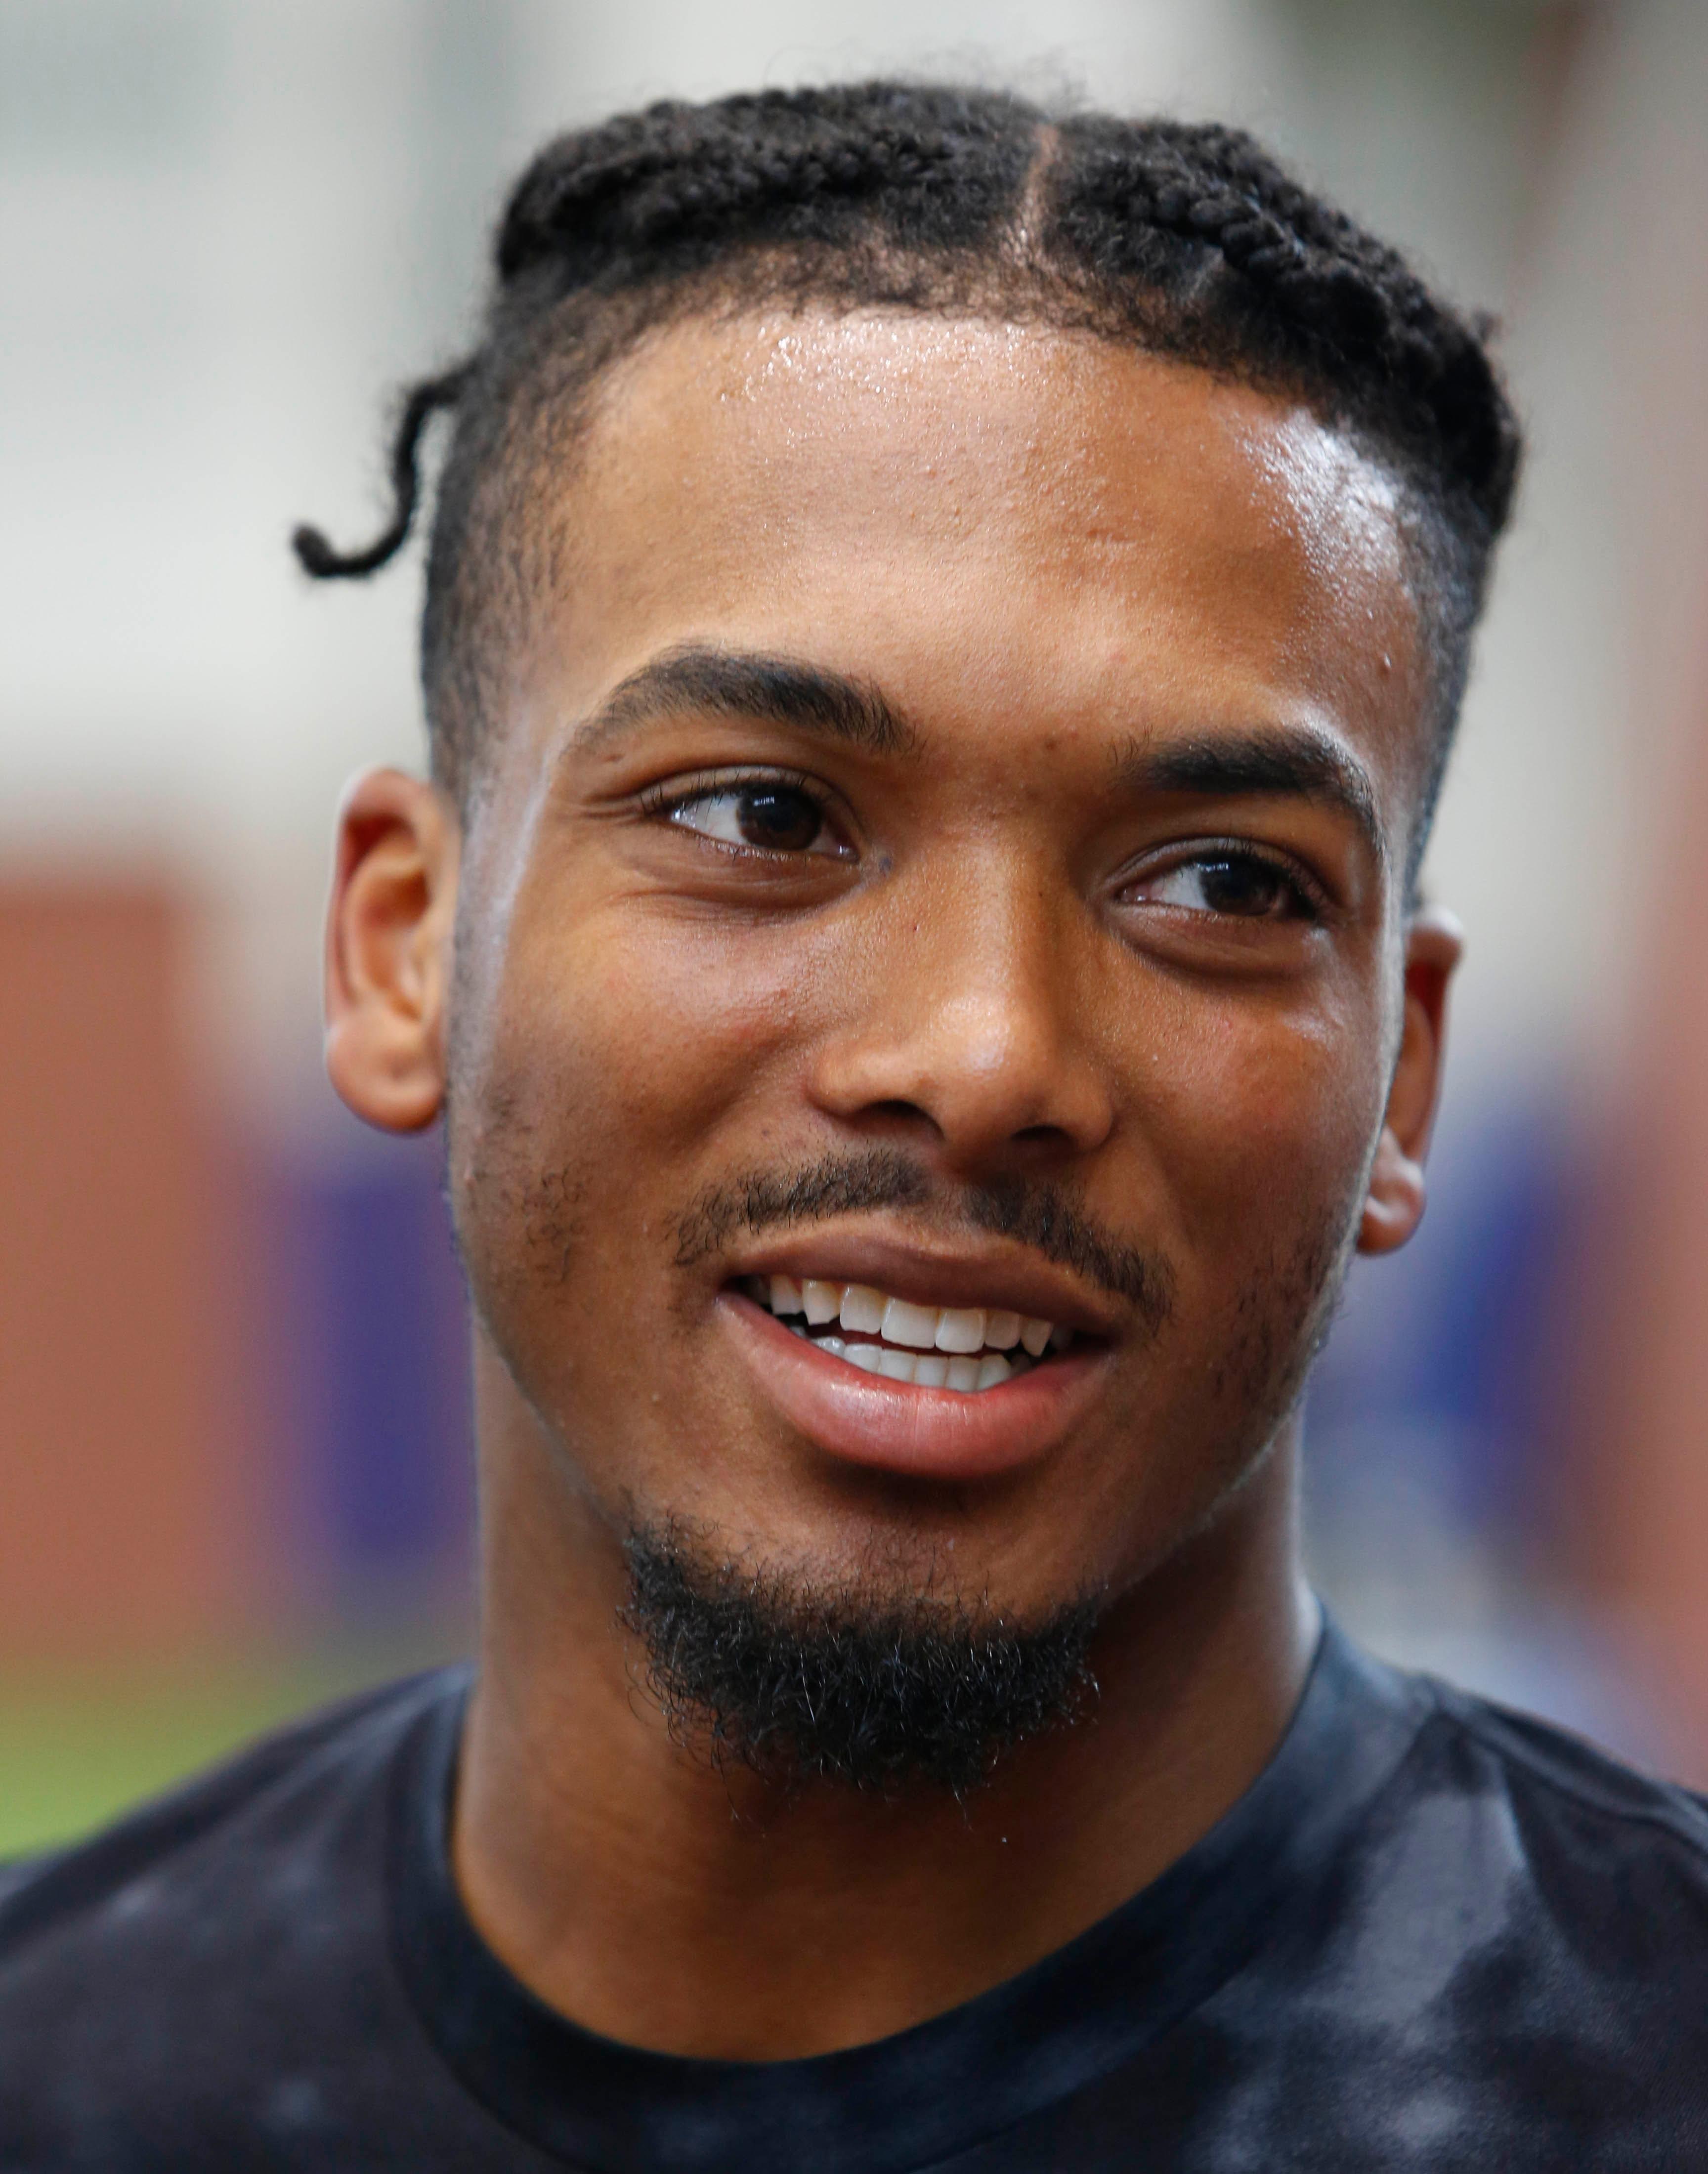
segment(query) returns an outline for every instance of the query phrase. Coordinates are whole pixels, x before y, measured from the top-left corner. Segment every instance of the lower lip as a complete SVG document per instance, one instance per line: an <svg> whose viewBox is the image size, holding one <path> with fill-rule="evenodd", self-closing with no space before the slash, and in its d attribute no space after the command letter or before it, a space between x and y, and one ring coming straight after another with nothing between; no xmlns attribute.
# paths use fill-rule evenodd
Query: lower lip
<svg viewBox="0 0 1708 2174"><path fill-rule="evenodd" d="M789 1330L763 1308L738 1291L726 1289L719 1296L720 1311L766 1396L792 1425L831 1456L871 1468L925 1478L954 1481L997 1475L1041 1459L1073 1430L1094 1398L1107 1353L1096 1349L1057 1356L988 1390L963 1393L896 1382L857 1369Z"/></svg>

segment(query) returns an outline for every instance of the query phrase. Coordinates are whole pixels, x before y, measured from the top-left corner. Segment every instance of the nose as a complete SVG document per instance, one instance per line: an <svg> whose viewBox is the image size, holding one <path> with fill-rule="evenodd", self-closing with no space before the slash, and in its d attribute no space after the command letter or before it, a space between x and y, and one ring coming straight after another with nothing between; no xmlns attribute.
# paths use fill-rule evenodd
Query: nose
<svg viewBox="0 0 1708 2174"><path fill-rule="evenodd" d="M810 1085L816 1103L845 1125L868 1133L927 1138L946 1166L965 1175L1060 1164L1096 1149L1114 1123L1112 1092L1088 1030L1084 911L1075 897L1040 895L1035 874L986 866L975 879L937 880L927 895L887 900L880 924L861 932L862 970L846 977L846 1005L814 1054Z"/></svg>

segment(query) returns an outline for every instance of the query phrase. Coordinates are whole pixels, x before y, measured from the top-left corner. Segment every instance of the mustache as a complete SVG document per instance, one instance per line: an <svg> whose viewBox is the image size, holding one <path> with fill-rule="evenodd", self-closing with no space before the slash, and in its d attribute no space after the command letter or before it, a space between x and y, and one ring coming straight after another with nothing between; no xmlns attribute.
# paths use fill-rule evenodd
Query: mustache
<svg viewBox="0 0 1708 2174"><path fill-rule="evenodd" d="M1172 1307L1175 1276L1165 1256L1130 1243L1090 1217L1064 1188L1046 1182L1008 1178L975 1186L946 1186L900 1149L875 1149L823 1158L794 1170L754 1171L705 1187L675 1220L677 1266L693 1268L725 1251L732 1239L873 1209L927 1209L938 1223L960 1225L1013 1240L1128 1305L1153 1334L1162 1328Z"/></svg>

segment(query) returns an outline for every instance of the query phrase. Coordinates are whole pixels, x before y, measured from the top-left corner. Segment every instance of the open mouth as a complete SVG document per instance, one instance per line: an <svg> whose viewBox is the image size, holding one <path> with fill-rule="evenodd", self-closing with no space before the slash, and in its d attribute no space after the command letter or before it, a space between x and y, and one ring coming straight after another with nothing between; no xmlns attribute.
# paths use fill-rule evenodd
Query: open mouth
<svg viewBox="0 0 1708 2174"><path fill-rule="evenodd" d="M997 1387L1067 1349L1074 1339L1073 1328L1008 1310L929 1306L896 1297L873 1286L775 1275L742 1278L739 1287L754 1302L767 1310L793 1333L851 1366L893 1381L972 1395Z"/></svg>

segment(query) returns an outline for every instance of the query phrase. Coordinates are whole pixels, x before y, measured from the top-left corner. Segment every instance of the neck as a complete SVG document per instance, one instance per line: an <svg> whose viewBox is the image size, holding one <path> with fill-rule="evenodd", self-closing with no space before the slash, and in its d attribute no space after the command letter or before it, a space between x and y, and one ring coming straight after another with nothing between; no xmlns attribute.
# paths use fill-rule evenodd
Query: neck
<svg viewBox="0 0 1708 2174"><path fill-rule="evenodd" d="M543 1509L537 1459L491 1460L484 1525L486 1597L479 1680L464 1738L453 1833L454 1874L476 1926L511 1970L551 2007L608 2037L679 2055L757 2060L802 2057L876 2039L957 2005L1056 1950L1156 1876L1212 1826L1258 1774L1280 1738L1302 1688L1316 1622L1296 1560L1296 1434L1292 1428L1218 1520L1116 1605L1092 1649L1100 1694L1087 1720L1023 1748L966 1800L925 1791L887 1800L824 1784L787 1790L743 1771L721 1773L674 1743L637 1687L642 1669L615 1620L625 1591L622 1555L606 1525L560 1482Z"/></svg>

